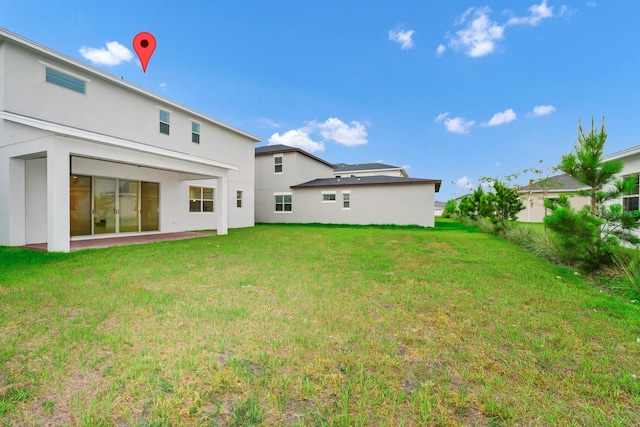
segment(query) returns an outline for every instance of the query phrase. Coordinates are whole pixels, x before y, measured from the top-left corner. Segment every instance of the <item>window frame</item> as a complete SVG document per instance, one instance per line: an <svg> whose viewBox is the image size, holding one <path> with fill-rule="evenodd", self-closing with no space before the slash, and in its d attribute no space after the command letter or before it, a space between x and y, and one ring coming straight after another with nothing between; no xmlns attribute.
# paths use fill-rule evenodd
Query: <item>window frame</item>
<svg viewBox="0 0 640 427"><path fill-rule="evenodd" d="M165 109L161 107L158 107L159 113L159 133L162 134L166 135L170 135L170 127L171 111ZM163 112L167 114L167 121L163 120L162 116ZM163 132L163 125L167 126L166 127L166 132Z"/></svg>
<svg viewBox="0 0 640 427"><path fill-rule="evenodd" d="M69 90L82 95L87 96L87 84L91 81L80 76L44 62L40 61L44 68L43 72L44 82L49 84ZM82 91L78 90L71 85L60 84L65 82L57 81L49 79L49 70L56 73L61 74L69 79L76 80L76 84L81 84L82 88Z"/></svg>
<svg viewBox="0 0 640 427"><path fill-rule="evenodd" d="M633 173L622 176L623 181L631 177L636 177L636 183L634 188L632 192L628 193L623 193L622 198L622 204L624 212L631 212L635 211L640 210L640 173ZM634 209L629 209L630 201L631 203L635 202L634 205L638 208Z"/></svg>
<svg viewBox="0 0 640 427"><path fill-rule="evenodd" d="M351 192L349 191L343 191L341 192L342 196L342 209L345 210L350 210L351 208L350 201L351 203Z"/></svg>
<svg viewBox="0 0 640 427"><path fill-rule="evenodd" d="M336 191L321 191L322 197L322 203L336 203L337 201L337 195Z"/></svg>
<svg viewBox="0 0 640 427"><path fill-rule="evenodd" d="M191 134L192 134L191 138L191 142L193 143L200 144L200 138L201 132L200 134L201 128L201 123L192 120L191 123L192 124L191 129ZM197 131L194 130L194 125L197 126Z"/></svg>
<svg viewBox="0 0 640 427"><path fill-rule="evenodd" d="M189 185L188 195L189 197L189 213L211 214L215 212L215 187L206 187ZM195 189L199 190L199 197L192 197L192 189L196 190ZM205 190L211 190L211 198L205 198ZM211 210L205 210L205 202L211 202ZM199 210L193 210L194 202L198 202Z"/></svg>
<svg viewBox="0 0 640 427"><path fill-rule="evenodd" d="M236 208L242 208L243 198L243 191L241 190L236 190Z"/></svg>
<svg viewBox="0 0 640 427"><path fill-rule="evenodd" d="M273 156L274 160L274 174L282 174L283 172L283 161L284 155L282 154L276 154ZM279 163L278 159L280 159Z"/></svg>
<svg viewBox="0 0 640 427"><path fill-rule="evenodd" d="M293 204L292 193L288 192L278 192L274 194L274 203L275 201L274 209L274 213L281 214L288 214L292 213L293 209ZM278 205L282 205L282 209L278 211ZM282 201L278 202L278 198L281 197ZM289 210L286 209L287 205L289 205ZM289 201L286 200L288 195Z"/></svg>

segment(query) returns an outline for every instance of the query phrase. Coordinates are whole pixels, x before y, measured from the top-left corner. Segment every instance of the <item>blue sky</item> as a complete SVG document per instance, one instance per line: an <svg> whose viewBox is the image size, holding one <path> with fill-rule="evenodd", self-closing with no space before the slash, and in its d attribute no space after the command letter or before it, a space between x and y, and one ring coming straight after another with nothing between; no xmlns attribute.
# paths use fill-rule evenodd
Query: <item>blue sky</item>
<svg viewBox="0 0 640 427"><path fill-rule="evenodd" d="M1 0L0 25L6 29L260 137L264 142L297 145L331 162L357 163L379 161L406 167L411 177L443 179L442 189L435 199L444 200L468 193L463 184L477 185L482 176L505 176L542 163L553 167L574 145L579 119L587 126L594 116L598 125L604 115L609 135L606 152L610 153L638 145L638 120L640 116L639 1L399 1L194 1L172 2L146 1L126 2ZM142 31L152 32L157 40L157 48L144 74L136 57L131 55L133 36Z"/></svg>

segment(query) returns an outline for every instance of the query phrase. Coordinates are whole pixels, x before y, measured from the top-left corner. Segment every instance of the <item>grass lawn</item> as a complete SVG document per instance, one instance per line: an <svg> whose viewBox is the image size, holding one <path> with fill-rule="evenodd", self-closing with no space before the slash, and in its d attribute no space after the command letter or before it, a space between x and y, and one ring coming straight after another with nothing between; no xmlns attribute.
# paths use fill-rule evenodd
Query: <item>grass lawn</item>
<svg viewBox="0 0 640 427"><path fill-rule="evenodd" d="M545 263L500 238L484 234L442 218L434 229L268 225L232 230L225 236L55 254L0 247L0 425L127 425L150 426L187 425L458 425L462 426L523 425L640 425L640 306L600 291L570 271Z"/></svg>

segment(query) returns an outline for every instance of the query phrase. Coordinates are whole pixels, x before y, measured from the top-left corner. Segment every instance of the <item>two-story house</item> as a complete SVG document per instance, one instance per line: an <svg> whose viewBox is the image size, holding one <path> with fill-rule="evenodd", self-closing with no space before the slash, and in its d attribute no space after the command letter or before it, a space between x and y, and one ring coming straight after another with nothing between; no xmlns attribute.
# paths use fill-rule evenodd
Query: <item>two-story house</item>
<svg viewBox="0 0 640 427"><path fill-rule="evenodd" d="M18 246L35 243L47 243L49 251L70 251L70 240L144 233L172 232L215 228L218 234L226 234L229 227L245 227L254 225L254 145L259 139L249 134L10 32L0 28L0 245Z"/></svg>
<svg viewBox="0 0 640 427"><path fill-rule="evenodd" d="M256 148L256 222L274 223L384 224L434 226L434 195L440 188L441 180L412 178L407 177L404 169L393 166L380 164L349 165L343 164L334 165L301 149L282 145L270 145Z"/></svg>

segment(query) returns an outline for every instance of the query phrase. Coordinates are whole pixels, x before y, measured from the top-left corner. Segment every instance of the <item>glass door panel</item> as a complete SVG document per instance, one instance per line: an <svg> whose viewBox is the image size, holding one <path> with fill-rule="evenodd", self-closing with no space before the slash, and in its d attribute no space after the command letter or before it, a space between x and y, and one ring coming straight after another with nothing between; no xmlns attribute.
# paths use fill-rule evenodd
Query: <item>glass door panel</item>
<svg viewBox="0 0 640 427"><path fill-rule="evenodd" d="M158 210L159 206L159 183L143 182L141 184L141 231L159 231L159 214Z"/></svg>
<svg viewBox="0 0 640 427"><path fill-rule="evenodd" d="M139 210L138 205L138 181L118 180L119 186L119 204L118 208L119 216L119 232L138 232L138 214Z"/></svg>
<svg viewBox="0 0 640 427"><path fill-rule="evenodd" d="M116 180L107 178L95 178L94 191L94 234L116 233L115 210L116 199L115 195L116 191Z"/></svg>
<svg viewBox="0 0 640 427"><path fill-rule="evenodd" d="M91 235L91 177L87 176L80 176L72 175L70 181L70 236Z"/></svg>

